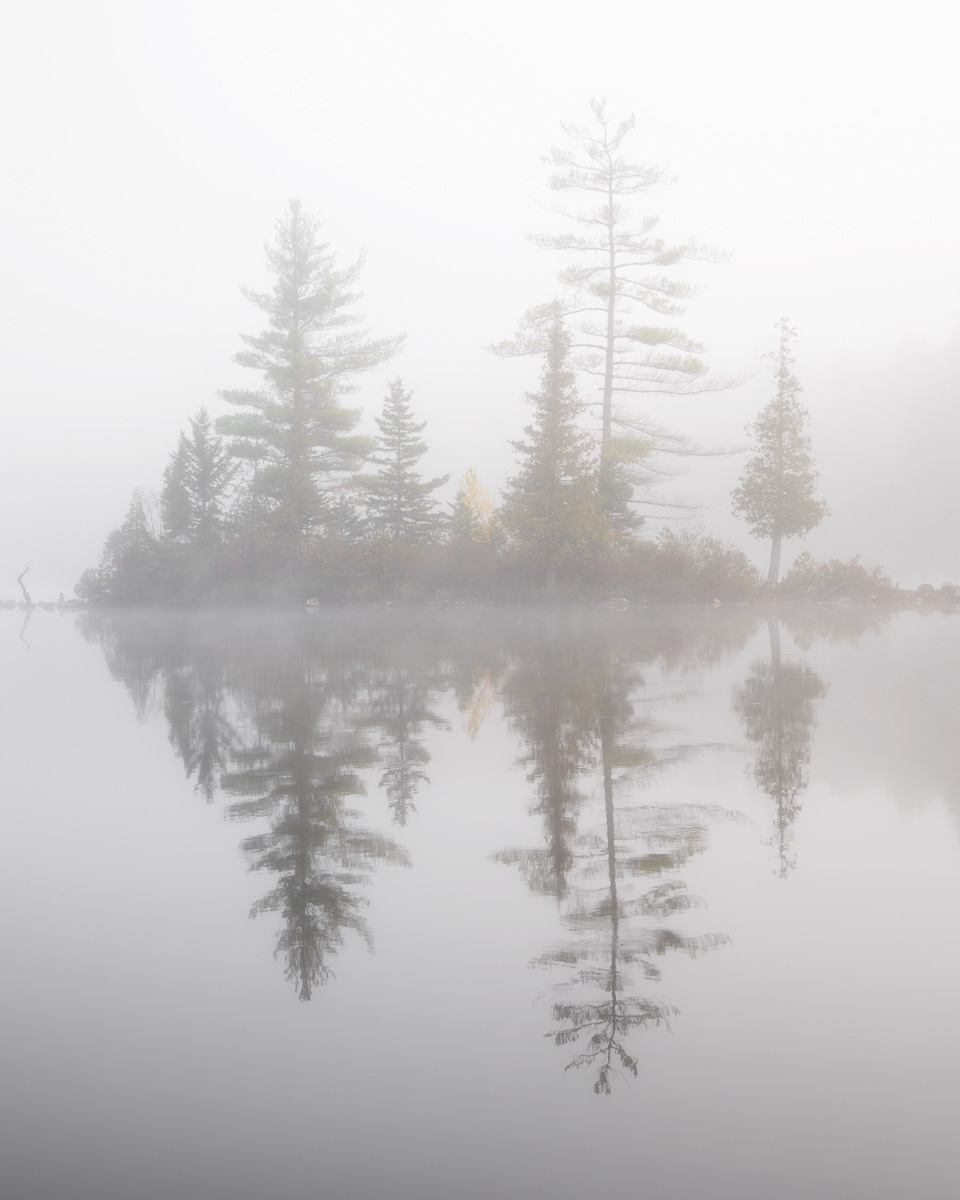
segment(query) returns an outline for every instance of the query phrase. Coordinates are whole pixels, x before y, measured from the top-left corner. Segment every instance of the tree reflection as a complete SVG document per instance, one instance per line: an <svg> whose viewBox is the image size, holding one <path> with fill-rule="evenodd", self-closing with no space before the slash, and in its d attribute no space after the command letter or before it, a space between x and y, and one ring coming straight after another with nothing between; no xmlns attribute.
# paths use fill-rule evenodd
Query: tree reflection
<svg viewBox="0 0 960 1200"><path fill-rule="evenodd" d="M524 739L520 759L538 793L532 810L544 819L545 847L502 851L498 860L518 865L530 889L557 897L568 939L539 956L531 965L562 969L568 977L555 989L561 996L551 1007L556 1028L549 1034L558 1046L580 1046L567 1068L595 1070L594 1092L609 1095L616 1074L638 1075L638 1060L629 1048L629 1037L635 1030L666 1022L676 1010L657 996L636 992L637 978L650 982L661 979L657 960L673 950L694 955L725 940L722 935L695 936L683 932L676 922L682 912L699 904L679 878L664 878L706 847L708 820L721 812L707 807L616 802L619 794L652 783L657 773L688 752L684 747L656 745L663 734L650 719L637 716L635 698L645 692L638 666L615 652L613 647L587 644L577 649L557 645L555 653L517 666L505 685L506 710ZM602 818L586 794L602 781Z"/></svg>
<svg viewBox="0 0 960 1200"><path fill-rule="evenodd" d="M543 819L545 846L503 851L497 856L501 862L516 864L532 891L561 898L567 895L569 873L573 860L572 841L577 831L578 815L585 798L578 781L596 757L596 706L590 702L598 682L593 646L563 640L552 646L552 652L517 659L509 674L503 697L507 715L522 739L518 763L527 768L527 780L535 786L536 798L531 810Z"/></svg>
<svg viewBox="0 0 960 1200"><path fill-rule="evenodd" d="M230 820L259 821L267 825L241 842L251 870L275 877L270 889L252 908L251 917L274 912L282 920L275 950L302 1001L332 976L331 962L351 932L372 946L362 891L378 863L406 864L407 856L391 839L366 826L356 800L366 793L361 773L378 765L379 756L364 734L373 696L383 698L376 671L350 638L316 644L311 626L258 624L256 638L246 637L242 622L223 634L203 619L155 620L89 620L86 631L102 643L112 673L128 687L140 714L161 699L171 741L199 792L210 801L220 792L235 798L226 811ZM409 737L408 722L400 719L399 738ZM415 781L402 784L409 802Z"/></svg>
<svg viewBox="0 0 960 1200"><path fill-rule="evenodd" d="M168 723L170 741L182 760L187 777L195 780L196 790L210 803L217 794L222 776L241 751L241 733L231 703L231 696L224 669L216 662L195 660L167 667L165 673L164 708Z"/></svg>
<svg viewBox="0 0 960 1200"><path fill-rule="evenodd" d="M520 738L519 757L534 791L533 808L544 827L540 846L503 851L501 858L518 866L532 891L555 898L568 939L539 960L572 974L554 1011L559 1042L581 1041L577 1065L596 1064L599 1091L608 1090L613 1071L630 1069L629 1035L637 1026L665 1020L670 1006L640 993L632 978L658 979L657 963L669 950L694 953L719 939L690 937L679 918L694 902L675 873L705 845L710 809L639 803L635 791L686 752L643 714L652 697L641 672L641 663L667 677L689 675L746 639L755 617L709 612L687 617L600 613L399 613L205 618L188 614L82 614L83 629L103 647L111 672L128 688L139 714L164 713L170 740L201 795L229 797L228 817L254 825L241 844L251 870L271 880L251 915L271 914L279 923L276 950L299 997L306 1001L332 974L333 960L351 939L370 942L364 896L380 863L406 863L404 850L380 830L363 797L376 772L394 823L402 828L415 812L419 792L428 786L429 737L450 726L441 714L440 697L451 690L463 717L463 731L473 738L500 701Z"/></svg>
<svg viewBox="0 0 960 1200"><path fill-rule="evenodd" d="M407 863L406 855L393 841L359 824L361 814L348 800L365 793L359 770L375 765L378 756L351 727L349 713L339 706L323 672L313 670L309 661L294 651L281 664L281 669L258 681L255 714L256 745L235 755L235 768L221 778L225 792L245 797L227 810L231 819L268 819L269 829L245 839L242 845L252 869L277 876L274 887L252 907L251 916L277 911L283 920L275 953L286 958L286 972L302 1001L309 1000L315 985L325 983L332 974L328 961L344 943L345 932L352 931L371 944L370 932L361 912L366 901L356 890L369 882L372 867L378 862Z"/></svg>
<svg viewBox="0 0 960 1200"><path fill-rule="evenodd" d="M430 782L426 769L431 757L422 740L427 730L449 729L449 722L433 711L436 696L443 685L442 673L430 661L421 663L420 669L408 664L390 666L376 673L368 686L370 697L362 723L367 728L380 731L380 786L385 791L393 822L402 827L406 825L410 815L416 812L415 797L422 786Z"/></svg>
<svg viewBox="0 0 960 1200"><path fill-rule="evenodd" d="M775 833L781 878L785 878L796 865L790 851L794 825L801 808L801 795L807 786L805 767L810 759L812 732L815 721L814 703L824 697L827 689L823 679L802 661L782 661L778 618L772 617L767 620L770 645L770 661L756 663L745 681L734 690L733 707L742 720L747 738L758 745L751 772L759 788L775 802Z"/></svg>

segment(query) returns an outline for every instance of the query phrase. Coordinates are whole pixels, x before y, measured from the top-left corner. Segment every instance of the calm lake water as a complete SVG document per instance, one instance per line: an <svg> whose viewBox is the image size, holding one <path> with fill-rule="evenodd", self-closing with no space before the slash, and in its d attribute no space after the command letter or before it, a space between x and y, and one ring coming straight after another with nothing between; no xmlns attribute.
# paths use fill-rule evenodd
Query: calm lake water
<svg viewBox="0 0 960 1200"><path fill-rule="evenodd" d="M960 1176L960 1035L960 617L811 608L778 615L725 607L674 611L334 613L296 616L45 613L0 612L0 714L5 742L4 833L0 850L0 1193L9 1200L380 1200L582 1200L598 1193L665 1200L955 1197Z"/></svg>

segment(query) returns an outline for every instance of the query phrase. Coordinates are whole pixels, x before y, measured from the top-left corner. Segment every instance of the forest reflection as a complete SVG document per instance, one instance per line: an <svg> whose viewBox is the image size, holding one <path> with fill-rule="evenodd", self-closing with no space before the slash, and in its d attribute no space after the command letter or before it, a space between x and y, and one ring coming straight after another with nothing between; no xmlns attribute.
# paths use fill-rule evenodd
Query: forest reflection
<svg viewBox="0 0 960 1200"><path fill-rule="evenodd" d="M704 799L679 805L662 792L666 772L703 748L678 738L666 718L677 696L697 688L700 673L744 647L766 619L754 609L618 612L447 611L274 616L88 612L78 619L83 634L102 648L110 671L126 688L140 716L163 714L171 745L204 802L223 801L226 818L248 827L240 843L249 866L266 884L250 915L273 914L278 922L276 954L301 1001L333 978L333 963L349 939L373 946L365 910L379 867L412 865L401 839L417 815L417 797L430 786L431 749L438 739L476 735L491 712L500 710L517 740L517 761L526 774L530 809L542 825L537 845L502 848L496 858L519 872L529 890L557 902L557 934L532 964L556 974L549 1037L575 1051L569 1066L588 1068L597 1092L608 1092L617 1073L637 1074L633 1032L668 1020L673 1007L651 991L669 953L696 955L726 940L705 921L689 928L687 912L703 905L682 880L683 867L708 847L711 826L736 816ZM814 672L780 653L778 618L766 622L770 653L734 691L733 704L756 751L752 777L775 802L781 873L789 869L789 836L805 781L816 703L827 687ZM807 613L790 630L796 644L830 635ZM849 636L864 627L848 619ZM461 728L449 719L455 703Z"/></svg>

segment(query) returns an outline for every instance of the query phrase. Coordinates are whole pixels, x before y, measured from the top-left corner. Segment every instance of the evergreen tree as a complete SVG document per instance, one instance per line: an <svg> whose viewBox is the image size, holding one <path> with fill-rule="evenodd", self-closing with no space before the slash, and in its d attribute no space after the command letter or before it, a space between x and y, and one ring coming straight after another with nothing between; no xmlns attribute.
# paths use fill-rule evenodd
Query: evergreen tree
<svg viewBox="0 0 960 1200"><path fill-rule="evenodd" d="M237 466L219 438L213 434L211 420L205 407L201 407L196 416L191 419L191 436L181 433L179 443L164 473L164 486L161 496L161 512L165 531L171 539L206 547L216 541L221 527L224 498L228 487L236 472Z"/></svg>
<svg viewBox="0 0 960 1200"><path fill-rule="evenodd" d="M357 480L366 490L365 502L370 526L374 531L387 535L391 540L402 539L412 542L427 540L439 530L440 520L435 501L430 494L449 480L449 474L424 482L414 467L427 450L427 444L419 437L427 422L414 423L410 403L411 393L404 393L402 381L399 377L390 382L388 393L384 400L383 416L375 419L379 428L378 450L370 460L380 468L376 476L364 475Z"/></svg>
<svg viewBox="0 0 960 1200"><path fill-rule="evenodd" d="M465 479L461 479L454 501L449 504L450 512L447 518L449 535L450 540L458 542L480 541L480 524L469 502L468 493L465 486Z"/></svg>
<svg viewBox="0 0 960 1200"><path fill-rule="evenodd" d="M177 448L173 453L163 475L164 483L160 498L162 522L165 534L171 541L187 541L190 535L193 513L189 488L190 456L190 445L185 433L181 431Z"/></svg>
<svg viewBox="0 0 960 1200"><path fill-rule="evenodd" d="M730 386L730 380L707 380L707 368L699 356L706 348L675 326L642 324L636 318L645 311L666 319L684 313L684 301L698 289L666 272L689 260L722 262L723 256L692 241L670 245L655 234L658 216L632 212L631 198L657 190L671 181L663 168L629 161L623 148L635 126L634 116L614 121L602 99L590 101L593 120L589 127L562 123L572 147L553 147L544 160L556 170L548 182L551 190L571 197L573 204L556 210L576 224L575 232L533 237L535 244L577 256L574 263L558 275L566 293L561 308L571 318L572 342L579 368L593 379L599 396L589 404L600 409L602 493L614 511L621 512L624 481L647 490L664 473L652 467L652 454L684 454L694 449L688 441L630 407L640 397L696 393ZM542 350L553 318L554 304L529 310L521 337L493 348L510 355ZM618 398L627 402L622 412L614 408Z"/></svg>
<svg viewBox="0 0 960 1200"><path fill-rule="evenodd" d="M219 419L216 429L232 438L231 452L242 457L255 457L264 462L258 472L258 488L271 500L276 533L285 552L298 551L304 531L322 516L323 502L319 484L330 473L352 469L368 452L369 440L350 435L359 418L359 410L343 407L342 397L355 389L349 380L357 373L378 367L398 351L402 338L368 339L351 309L360 296L352 288L363 266L363 257L341 270L327 244L318 241L319 221L301 211L299 201L291 199L288 212L277 222L275 245L267 248L268 262L276 280L269 294L243 289L248 299L268 316L270 328L258 335L241 335L247 349L235 356L235 361L264 375L264 389L223 391L222 398L246 411Z"/></svg>
<svg viewBox="0 0 960 1200"><path fill-rule="evenodd" d="M123 523L109 534L105 542L98 567L84 572L75 589L80 598L90 603L138 604L158 601L163 583L161 562L158 556L158 541L151 529L142 491L135 488Z"/></svg>
<svg viewBox="0 0 960 1200"><path fill-rule="evenodd" d="M525 428L526 439L511 443L521 457L520 472L509 481L501 513L502 522L515 541L546 573L548 591L553 589L558 565L584 555L599 545L602 527L597 472L597 458L592 437L578 425L584 407L576 391L574 376L568 365L570 339L559 316L554 318L538 391L527 396L533 408L533 423Z"/></svg>
<svg viewBox="0 0 960 1200"><path fill-rule="evenodd" d="M824 698L827 688L822 678L803 661L782 661L778 618L767 619L770 645L770 661L754 663L748 678L734 690L733 710L741 717L747 738L758 746L751 772L759 788L774 800L776 806L775 827L780 877L785 878L796 864L790 853L793 826L801 810L803 790L809 785L804 768L810 762L812 733L815 722L815 702Z"/></svg>
<svg viewBox="0 0 960 1200"><path fill-rule="evenodd" d="M220 439L214 435L210 417L205 407L201 407L196 417L191 420L190 486L192 491L194 522L194 540L201 545L207 545L216 540L220 530L225 493L236 472L237 466Z"/></svg>
<svg viewBox="0 0 960 1200"><path fill-rule="evenodd" d="M799 399L802 389L793 373L795 361L791 348L798 336L785 317L775 327L779 333L778 349L765 357L772 363L776 384L776 396L761 412L751 428L757 443L757 453L747 464L739 485L732 494L734 513L745 518L754 537L771 539L771 555L767 583L775 585L779 582L781 539L802 536L817 526L829 512L826 503L813 497L818 474L813 467L810 438L804 432L807 414Z"/></svg>

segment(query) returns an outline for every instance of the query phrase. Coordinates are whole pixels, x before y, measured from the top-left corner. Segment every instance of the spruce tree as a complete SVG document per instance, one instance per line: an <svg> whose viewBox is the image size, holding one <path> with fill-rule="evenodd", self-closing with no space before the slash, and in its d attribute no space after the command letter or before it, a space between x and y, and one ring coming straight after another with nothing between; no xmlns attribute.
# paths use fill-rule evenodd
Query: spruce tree
<svg viewBox="0 0 960 1200"><path fill-rule="evenodd" d="M164 483L160 499L163 528L166 535L172 541L184 542L189 540L193 518L193 509L189 491L190 447L186 434L181 430L177 448L172 454L163 475Z"/></svg>
<svg viewBox="0 0 960 1200"><path fill-rule="evenodd" d="M585 408L576 391L574 375L568 363L570 338L558 314L553 321L538 392L527 395L533 409L533 422L524 429L525 439L511 443L520 456L520 472L509 480L501 513L503 525L514 541L545 574L548 592L554 588L557 568L563 563L586 557L601 544L603 523L598 483L598 463L594 440L578 423Z"/></svg>
<svg viewBox="0 0 960 1200"><path fill-rule="evenodd" d="M771 362L776 382L776 395L761 412L748 432L752 431L757 443L757 453L748 462L739 484L732 494L733 512L746 520L754 537L771 540L771 555L767 583L775 586L779 580L781 542L783 538L803 536L817 526L829 512L826 503L813 497L818 475L813 466L810 438L804 432L808 414L799 399L802 389L793 373L795 359L791 351L798 335L785 317L775 324L780 338L777 349L765 357Z"/></svg>
<svg viewBox="0 0 960 1200"><path fill-rule="evenodd" d="M357 480L366 491L365 504L371 529L394 540L401 539L412 543L427 540L439 530L441 520L431 493L448 481L449 474L425 482L414 468L427 450L427 443L420 438L427 422L414 422L410 405L411 393L405 391L399 377L390 382L388 392L384 400L382 417L375 418L379 428L378 449L370 461L380 468L377 474L360 476Z"/></svg>
<svg viewBox="0 0 960 1200"><path fill-rule="evenodd" d="M225 493L236 472L237 466L219 437L214 434L210 417L205 407L201 407L196 417L191 420L191 445L190 480L194 501L194 532L197 543L203 545L211 543L218 536Z"/></svg>
<svg viewBox="0 0 960 1200"><path fill-rule="evenodd" d="M170 539L208 548L217 540L221 526L223 505L227 489L236 472L237 466L220 439L214 435L210 417L205 407L201 407L196 416L190 420L191 436L181 433L179 443L164 473L164 486L161 496L161 508L164 530Z"/></svg>
<svg viewBox="0 0 960 1200"><path fill-rule="evenodd" d="M245 411L219 419L216 429L232 438L230 449L237 456L260 459L257 486L272 504L274 530L285 553L298 551L304 530L322 519L324 504L320 488L331 472L351 471L370 449L368 439L350 435L361 415L358 409L344 407L342 397L356 388L351 381L353 375L378 367L398 351L402 338L368 339L352 309L360 295L352 290L363 264L363 256L345 268L337 268L335 255L318 238L320 222L301 211L299 200L290 200L288 212L276 223L276 243L267 249L268 263L275 277L273 289L265 294L244 288L244 295L268 316L270 328L257 335L241 335L247 349L234 356L237 363L261 373L265 385L259 390L231 390L221 393L224 399Z"/></svg>

